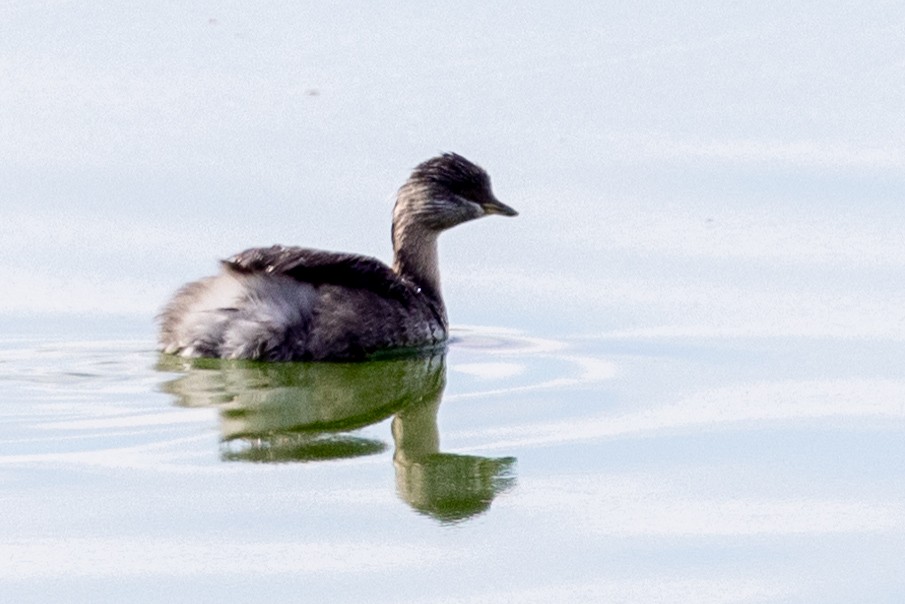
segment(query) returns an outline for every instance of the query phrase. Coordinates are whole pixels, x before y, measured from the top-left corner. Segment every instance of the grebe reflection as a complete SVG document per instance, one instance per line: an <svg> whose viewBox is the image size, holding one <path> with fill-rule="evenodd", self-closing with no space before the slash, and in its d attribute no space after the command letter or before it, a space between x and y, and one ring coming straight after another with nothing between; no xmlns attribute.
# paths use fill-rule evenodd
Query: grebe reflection
<svg viewBox="0 0 905 604"><path fill-rule="evenodd" d="M180 359L162 354L158 369L186 373L162 386L164 391L175 396L178 406L219 408L222 460L271 463L308 462L350 458L381 453L387 449L387 443L354 433L358 430L391 417L397 494L417 511L443 522L458 522L486 511L496 496L515 484L515 458L493 458L441 452L437 416L446 382L445 354L437 354L362 363L259 363L210 359Z"/></svg>

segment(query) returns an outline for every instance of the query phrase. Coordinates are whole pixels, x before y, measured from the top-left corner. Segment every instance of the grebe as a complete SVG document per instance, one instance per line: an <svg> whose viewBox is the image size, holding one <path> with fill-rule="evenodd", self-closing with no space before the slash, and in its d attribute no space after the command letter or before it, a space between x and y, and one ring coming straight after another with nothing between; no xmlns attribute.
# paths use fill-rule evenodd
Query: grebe
<svg viewBox="0 0 905 604"><path fill-rule="evenodd" d="M285 246L249 249L222 262L222 273L182 286L159 315L161 351L186 357L211 357L273 361L358 361L376 356L443 347L448 335L448 320L440 289L437 247L437 236L444 230L486 215L517 216L517 212L495 198L486 171L458 154L447 153L419 164L397 194L392 220L393 268L372 257Z"/></svg>

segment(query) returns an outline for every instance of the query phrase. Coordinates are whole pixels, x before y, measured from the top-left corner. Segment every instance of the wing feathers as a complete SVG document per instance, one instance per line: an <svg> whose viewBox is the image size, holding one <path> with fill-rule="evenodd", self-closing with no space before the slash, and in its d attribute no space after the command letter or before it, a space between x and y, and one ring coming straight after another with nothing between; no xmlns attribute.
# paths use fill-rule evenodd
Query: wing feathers
<svg viewBox="0 0 905 604"><path fill-rule="evenodd" d="M305 248L276 245L268 248L252 248L221 262L227 270L241 274L262 273L281 274L301 282L313 285L328 284L357 289L367 289L376 294L403 301L407 300L407 289L411 286L383 263L373 258L354 254L329 252Z"/></svg>

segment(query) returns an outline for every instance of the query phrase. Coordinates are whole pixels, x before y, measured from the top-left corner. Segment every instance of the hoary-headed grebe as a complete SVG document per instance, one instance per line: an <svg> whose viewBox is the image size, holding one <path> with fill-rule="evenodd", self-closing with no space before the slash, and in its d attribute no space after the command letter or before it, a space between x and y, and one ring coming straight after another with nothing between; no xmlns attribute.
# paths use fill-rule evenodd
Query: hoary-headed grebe
<svg viewBox="0 0 905 604"><path fill-rule="evenodd" d="M223 262L221 274L182 286L159 316L161 350L186 357L212 357L277 361L332 360L363 360L385 353L423 350L442 346L448 335L447 316L440 289L437 238L442 231L488 214L515 216L517 212L494 197L487 172L458 154L447 153L419 164L398 193L393 215L392 232L394 259L392 268L371 257L284 246L249 249Z"/></svg>

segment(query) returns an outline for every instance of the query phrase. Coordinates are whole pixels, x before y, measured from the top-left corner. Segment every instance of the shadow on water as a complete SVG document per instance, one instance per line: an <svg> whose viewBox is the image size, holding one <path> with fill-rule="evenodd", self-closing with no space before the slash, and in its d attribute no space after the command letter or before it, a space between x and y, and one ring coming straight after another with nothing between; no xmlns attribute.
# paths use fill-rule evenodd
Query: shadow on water
<svg viewBox="0 0 905 604"><path fill-rule="evenodd" d="M371 455L385 451L389 445L379 440L360 436L354 432L391 417L397 494L417 511L444 522L462 521L486 511L497 495L515 484L515 457L493 458L441 452L437 416L446 382L445 354L359 363L259 363L161 356L157 369L186 374L163 385L164 391L175 396L178 405L186 407L215 407L220 410L221 458L225 461L269 463L326 461Z"/></svg>

